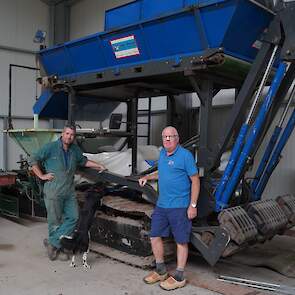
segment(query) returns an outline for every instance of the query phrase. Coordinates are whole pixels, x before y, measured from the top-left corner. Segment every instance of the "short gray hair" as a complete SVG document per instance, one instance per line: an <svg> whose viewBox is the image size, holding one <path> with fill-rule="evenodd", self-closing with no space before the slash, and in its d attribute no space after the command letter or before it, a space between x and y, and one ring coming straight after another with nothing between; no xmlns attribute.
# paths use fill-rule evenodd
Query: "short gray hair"
<svg viewBox="0 0 295 295"><path fill-rule="evenodd" d="M162 135L164 131L169 129L174 131L175 132L175 136L176 134L179 138L179 136L178 132L176 128L172 126L168 126L164 128L162 132Z"/></svg>
<svg viewBox="0 0 295 295"><path fill-rule="evenodd" d="M66 125L65 123L63 130L66 130L64 129L68 128L72 130L76 133L76 125L68 123Z"/></svg>

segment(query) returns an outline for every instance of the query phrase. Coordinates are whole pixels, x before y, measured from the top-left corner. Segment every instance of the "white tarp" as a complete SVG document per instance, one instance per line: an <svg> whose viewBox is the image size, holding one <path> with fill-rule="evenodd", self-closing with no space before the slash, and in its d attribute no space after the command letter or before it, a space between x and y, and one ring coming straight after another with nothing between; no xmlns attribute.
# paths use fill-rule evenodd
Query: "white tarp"
<svg viewBox="0 0 295 295"><path fill-rule="evenodd" d="M128 150L120 152L103 152L98 154L94 154L84 153L85 156L90 160L92 160L102 164L111 172L123 175L123 176L127 176L131 175L131 171L132 153L130 148ZM154 146L139 146L137 156L137 170L139 173L146 170L151 167L145 160L157 160L159 156L159 149Z"/></svg>
<svg viewBox="0 0 295 295"><path fill-rule="evenodd" d="M132 154L131 149L125 151L109 152L104 152L96 154L84 153L85 156L90 160L92 160L102 164L111 172L119 174L123 176L131 176L131 164ZM146 170L151 167L145 160L150 160L154 161L159 159L159 148L155 146L138 146L137 161L137 170L139 173ZM90 182L86 179L79 175L75 175L75 182L76 184L84 182Z"/></svg>

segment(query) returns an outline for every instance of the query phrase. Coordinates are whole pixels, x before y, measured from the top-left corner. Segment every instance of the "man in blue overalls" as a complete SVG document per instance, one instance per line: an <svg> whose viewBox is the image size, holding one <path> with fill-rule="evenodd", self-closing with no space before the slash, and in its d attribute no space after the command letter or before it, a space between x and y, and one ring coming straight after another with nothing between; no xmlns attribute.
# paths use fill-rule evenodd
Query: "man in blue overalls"
<svg viewBox="0 0 295 295"><path fill-rule="evenodd" d="M148 284L159 282L161 287L166 290L171 290L183 287L186 283L184 276L184 269L187 261L188 253L188 243L190 239L192 224L191 220L197 216L197 204L200 188L200 182L198 172L195 161L191 153L179 145L179 136L177 130L173 127L169 126L164 129L162 133L162 138L164 147L161 151L158 163L158 171L139 179L139 185L144 186L148 180L159 179L159 197L156 206L152 215L151 230L150 234L153 253L156 261L156 270L147 275L143 281ZM164 261L164 250L162 238L170 236L171 232L177 244L177 268L173 276L168 277L168 275Z"/></svg>
<svg viewBox="0 0 295 295"><path fill-rule="evenodd" d="M79 216L74 184L74 177L77 166L90 167L99 170L105 170L104 166L88 159L83 155L79 147L73 143L76 133L75 126L68 126L64 127L61 137L57 141L48 143L30 157L30 162L33 171L37 177L44 181L44 199L47 212L48 230L48 239L44 239L44 244L47 248L48 256L50 260L55 260L58 256L62 261L68 258L61 250L60 237L63 235L71 235L76 225ZM41 164L44 169L44 174L41 168Z"/></svg>

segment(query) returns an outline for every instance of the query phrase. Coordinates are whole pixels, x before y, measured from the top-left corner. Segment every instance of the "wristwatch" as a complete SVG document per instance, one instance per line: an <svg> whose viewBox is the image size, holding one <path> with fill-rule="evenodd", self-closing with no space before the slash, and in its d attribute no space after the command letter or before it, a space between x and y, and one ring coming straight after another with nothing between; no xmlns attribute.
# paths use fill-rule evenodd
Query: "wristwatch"
<svg viewBox="0 0 295 295"><path fill-rule="evenodd" d="M191 203L190 205L194 208L198 207L197 206L197 203Z"/></svg>

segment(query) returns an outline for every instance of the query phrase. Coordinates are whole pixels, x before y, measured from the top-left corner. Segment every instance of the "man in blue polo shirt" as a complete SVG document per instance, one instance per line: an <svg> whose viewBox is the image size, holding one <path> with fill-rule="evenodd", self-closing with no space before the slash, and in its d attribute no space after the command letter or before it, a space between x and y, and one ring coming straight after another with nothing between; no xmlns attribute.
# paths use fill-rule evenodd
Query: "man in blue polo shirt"
<svg viewBox="0 0 295 295"><path fill-rule="evenodd" d="M173 127L169 126L162 131L163 148L160 153L158 164L158 171L139 179L139 185L144 186L148 180L159 180L159 197L152 216L151 231L150 233L152 249L156 260L156 270L152 272L144 278L144 282L150 284L161 282L160 285L164 290L172 290L185 286L184 269L187 261L188 253L188 243L190 239L192 224L191 220L197 216L197 204L200 188L200 183L197 166L191 153L179 145L179 136L177 130ZM168 277L168 275L164 261L164 250L162 238L170 236L172 233L177 245L177 268L173 276Z"/></svg>

